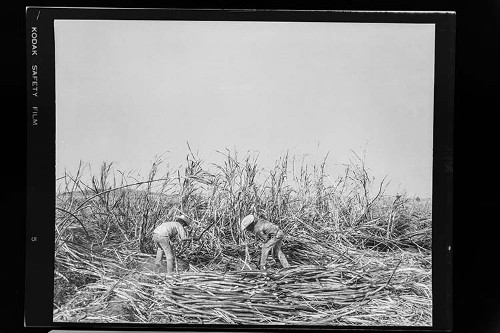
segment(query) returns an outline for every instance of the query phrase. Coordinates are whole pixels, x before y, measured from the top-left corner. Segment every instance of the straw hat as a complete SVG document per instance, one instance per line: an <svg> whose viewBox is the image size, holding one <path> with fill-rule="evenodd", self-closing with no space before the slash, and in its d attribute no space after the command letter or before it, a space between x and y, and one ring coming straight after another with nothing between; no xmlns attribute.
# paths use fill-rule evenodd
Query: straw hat
<svg viewBox="0 0 500 333"><path fill-rule="evenodd" d="M183 215L178 215L174 217L174 220L178 222L182 221L183 222L188 226L189 226L193 223L192 222L187 216Z"/></svg>
<svg viewBox="0 0 500 333"><path fill-rule="evenodd" d="M241 222L241 230L243 231L248 228L249 225L253 223L255 219L254 215L252 215L250 214L243 218L243 220Z"/></svg>

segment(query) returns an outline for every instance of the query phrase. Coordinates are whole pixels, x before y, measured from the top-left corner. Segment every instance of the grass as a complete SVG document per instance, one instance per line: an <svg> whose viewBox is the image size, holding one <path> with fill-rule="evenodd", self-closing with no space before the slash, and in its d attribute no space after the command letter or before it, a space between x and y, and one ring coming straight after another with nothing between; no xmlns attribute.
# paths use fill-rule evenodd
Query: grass
<svg viewBox="0 0 500 333"><path fill-rule="evenodd" d="M137 179L114 169L112 164L103 164L99 173L85 183L82 163L74 175L67 173L60 180L56 204L56 227L54 321L169 323L362 325L405 325L427 326L432 324L431 255L431 202L401 195L394 197L384 196L387 180L378 181L370 177L362 156L355 154L345 167L345 173L333 181L325 172L326 160L318 166L298 165L295 159L287 155L280 157L272 170L261 171L255 156L247 155L240 159L235 152L225 151L223 163L207 165L190 151L183 170L161 172L162 160L156 159L146 179ZM189 261L189 270L170 277L146 267L153 259L155 251L151 238L152 230L161 222L170 219L180 212L187 213L195 222L190 232L201 240L176 248L179 260ZM274 265L266 272L255 270L261 248L252 235L242 233L238 227L240 219L251 212L279 225L286 235L283 249L292 267L283 270Z"/></svg>

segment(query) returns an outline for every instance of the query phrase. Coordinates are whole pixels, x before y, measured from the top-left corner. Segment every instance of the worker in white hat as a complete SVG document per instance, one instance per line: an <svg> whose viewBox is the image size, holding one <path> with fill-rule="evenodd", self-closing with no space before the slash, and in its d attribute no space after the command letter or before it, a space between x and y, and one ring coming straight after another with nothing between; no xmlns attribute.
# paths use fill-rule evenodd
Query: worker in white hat
<svg viewBox="0 0 500 333"><path fill-rule="evenodd" d="M281 246L284 234L277 225L265 220L256 218L254 215L247 215L241 222L241 229L244 233L245 230L253 231L258 238L265 242L262 247L259 265L260 269L265 269L268 255L271 250L275 260L280 262L283 267L286 268L290 266L284 254L281 249Z"/></svg>
<svg viewBox="0 0 500 333"><path fill-rule="evenodd" d="M174 221L168 221L161 224L153 230L153 242L158 246L155 263L160 266L163 253L165 253L168 275L174 271L175 254L172 248L172 242L178 239L181 241L187 241L192 239L186 235L185 227L190 226L192 223L188 217L184 215L179 215L174 217Z"/></svg>

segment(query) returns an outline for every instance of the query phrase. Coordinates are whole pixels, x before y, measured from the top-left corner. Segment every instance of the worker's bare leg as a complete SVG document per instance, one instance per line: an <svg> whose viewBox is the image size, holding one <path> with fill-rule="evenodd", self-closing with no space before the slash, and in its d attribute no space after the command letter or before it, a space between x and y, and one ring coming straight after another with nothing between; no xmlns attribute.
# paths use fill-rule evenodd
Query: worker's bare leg
<svg viewBox="0 0 500 333"><path fill-rule="evenodd" d="M290 266L284 254L281 249L283 236L283 234L280 230L276 236L277 240L274 246L273 247L273 256L275 260L280 262L282 266L282 267L286 268Z"/></svg>
<svg viewBox="0 0 500 333"><path fill-rule="evenodd" d="M163 251L159 245L158 246L155 260L155 264L157 265L161 265L161 261L163 253Z"/></svg>
<svg viewBox="0 0 500 333"><path fill-rule="evenodd" d="M153 239L154 243L157 247L157 251L155 260L155 264L157 265L161 265L161 261L163 253L163 251L160 244L160 236L156 234L153 234Z"/></svg>
<svg viewBox="0 0 500 333"><path fill-rule="evenodd" d="M167 273L169 274L173 273L174 269L174 264L175 258L173 250L169 241L168 241L164 243L162 247L165 253L167 265Z"/></svg>
<svg viewBox="0 0 500 333"><path fill-rule="evenodd" d="M269 253L273 248L277 240L275 237L272 237L271 239L262 246L262 249L260 263L260 269L265 269L267 258L269 254Z"/></svg>
<svg viewBox="0 0 500 333"><path fill-rule="evenodd" d="M290 267L290 266L284 254L281 249L281 242L278 243L280 244L276 247L275 248L275 252L278 259L283 267L284 268L286 268Z"/></svg>
<svg viewBox="0 0 500 333"><path fill-rule="evenodd" d="M272 248L272 244L271 246L268 245L269 241L262 246L260 262L259 263L259 268L261 269L265 269L265 267L268 255Z"/></svg>
<svg viewBox="0 0 500 333"><path fill-rule="evenodd" d="M172 248L170 242L169 238L165 236L161 236L154 233L153 238L153 239L159 246L157 251L156 260L155 259L156 264L161 264L161 262L162 254L165 253L166 260L167 266L167 273L172 273L174 269L174 256Z"/></svg>

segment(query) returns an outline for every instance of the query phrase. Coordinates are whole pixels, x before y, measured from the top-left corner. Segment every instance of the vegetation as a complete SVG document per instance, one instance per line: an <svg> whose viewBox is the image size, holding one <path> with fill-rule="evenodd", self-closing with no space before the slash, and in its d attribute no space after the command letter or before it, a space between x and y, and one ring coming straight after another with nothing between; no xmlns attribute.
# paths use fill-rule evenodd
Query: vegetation
<svg viewBox="0 0 500 333"><path fill-rule="evenodd" d="M225 151L223 163L207 165L190 151L183 172L169 170L160 176L161 159L156 159L146 179L136 179L104 163L99 172L87 183L83 181L83 164L74 175L67 173L61 178L56 199L54 321L169 323L293 324L336 325L432 325L431 259L431 201L420 198L411 198L403 194L393 197L385 195L386 179L379 181L370 176L363 157L354 153L342 176L333 179L325 172L326 160L318 166L297 165L295 158L285 155L277 160L273 169L264 171L258 167L257 157L249 155L239 158L236 152ZM189 232L200 240L176 247L179 262L188 262L187 270L169 277L150 266L155 252L151 237L153 228L180 212L187 213L195 222ZM239 220L251 213L276 223L286 234L282 248L291 265L290 269L280 269L277 263L266 272L255 270L261 247L253 236L239 231Z"/></svg>

